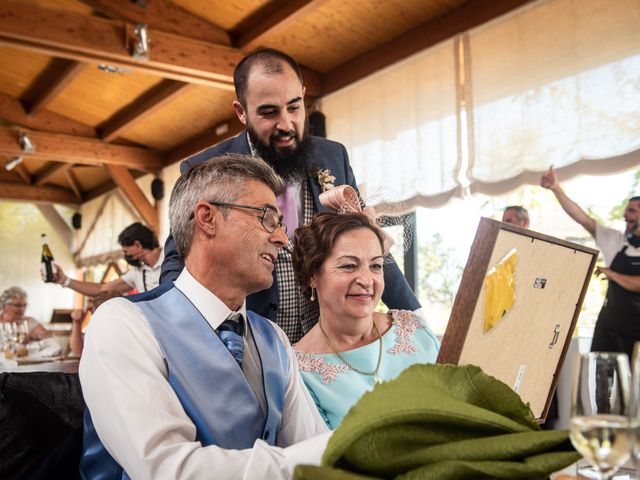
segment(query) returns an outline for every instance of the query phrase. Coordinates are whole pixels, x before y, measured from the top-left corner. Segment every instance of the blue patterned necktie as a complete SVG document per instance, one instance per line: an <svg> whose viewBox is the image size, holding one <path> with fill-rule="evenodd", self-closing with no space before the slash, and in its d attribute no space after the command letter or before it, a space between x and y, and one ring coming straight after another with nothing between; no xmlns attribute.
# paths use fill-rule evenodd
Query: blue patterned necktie
<svg viewBox="0 0 640 480"><path fill-rule="evenodd" d="M241 369L244 355L244 343L243 339L244 329L244 316L240 313L233 313L217 328L217 334L227 348L234 357Z"/></svg>

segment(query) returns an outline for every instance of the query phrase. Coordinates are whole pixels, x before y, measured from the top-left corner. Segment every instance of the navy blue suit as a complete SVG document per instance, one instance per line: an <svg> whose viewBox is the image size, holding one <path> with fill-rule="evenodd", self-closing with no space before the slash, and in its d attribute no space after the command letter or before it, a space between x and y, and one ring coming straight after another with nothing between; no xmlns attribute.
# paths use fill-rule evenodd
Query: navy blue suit
<svg viewBox="0 0 640 480"><path fill-rule="evenodd" d="M319 137L313 137L313 154L309 170L313 172L316 168L323 169L329 169L332 175L336 177L335 186L347 184L357 189L356 182L348 159L348 155L345 148L342 144ZM395 262L390 262L384 266L385 289L381 299L389 308L413 310L420 308L420 304ZM213 157L226 153L237 153L250 155L251 151L248 143L246 131L242 131L239 135L201 152L182 162L180 169L182 174L194 165ZM247 296L247 308L275 322L278 305L278 286L274 270L274 282L270 288ZM161 284L176 279L184 266L182 259L178 255L171 234L167 240L164 248L165 256L162 266ZM327 211L325 207L321 205L318 198L321 192L318 181L312 178L309 183L316 212Z"/></svg>

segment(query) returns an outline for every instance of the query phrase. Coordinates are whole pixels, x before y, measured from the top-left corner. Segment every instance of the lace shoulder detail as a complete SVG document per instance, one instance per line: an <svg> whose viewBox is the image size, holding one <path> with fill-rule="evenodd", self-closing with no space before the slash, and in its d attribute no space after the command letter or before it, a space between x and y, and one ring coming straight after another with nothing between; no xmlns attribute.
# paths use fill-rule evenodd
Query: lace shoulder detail
<svg viewBox="0 0 640 480"><path fill-rule="evenodd" d="M338 365L329 363L311 353L303 352L294 348L294 350L300 370L305 372L316 373L321 376L323 384L328 384L336 379L337 375L341 373L345 373L349 368L345 365Z"/></svg>
<svg viewBox="0 0 640 480"><path fill-rule="evenodd" d="M396 338L394 345L386 351L392 354L397 355L403 352L408 353L415 353L417 350L413 342L413 337L416 331L421 329L426 330L425 326L422 320L419 316L408 310L390 310L393 320L393 327Z"/></svg>

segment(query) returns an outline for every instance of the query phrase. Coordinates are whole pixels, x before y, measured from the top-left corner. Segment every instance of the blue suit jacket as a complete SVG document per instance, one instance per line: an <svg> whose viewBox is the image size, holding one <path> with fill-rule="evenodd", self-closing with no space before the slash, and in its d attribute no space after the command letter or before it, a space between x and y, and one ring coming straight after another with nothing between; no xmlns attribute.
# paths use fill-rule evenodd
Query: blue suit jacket
<svg viewBox="0 0 640 480"><path fill-rule="evenodd" d="M312 137L314 149L310 167L310 171L317 169L329 169L332 175L336 177L335 185L348 184L357 190L356 182L348 159L348 155L345 148L342 144L319 137ZM417 310L420 305L414 293L410 288L405 278L394 261L384 265L385 289L381 299L391 309ZM246 131L242 131L239 135L201 152L182 162L180 169L183 174L194 165L213 157L226 153L251 154ZM247 297L247 308L275 322L278 306L278 287L274 269L272 286L268 289L258 292ZM162 266L161 283L175 280L185 265L177 252L171 234L167 240L164 248L165 256ZM319 203L320 187L318 182L313 179L309 182L313 198L315 211L319 212L328 210Z"/></svg>

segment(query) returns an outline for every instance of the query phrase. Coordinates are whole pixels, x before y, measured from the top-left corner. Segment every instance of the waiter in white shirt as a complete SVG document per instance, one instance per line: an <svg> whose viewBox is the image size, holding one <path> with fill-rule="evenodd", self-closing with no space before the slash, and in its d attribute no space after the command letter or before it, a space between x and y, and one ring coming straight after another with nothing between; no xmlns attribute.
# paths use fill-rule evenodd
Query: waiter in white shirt
<svg viewBox="0 0 640 480"><path fill-rule="evenodd" d="M640 341L640 195L629 199L623 215L626 225L625 233L606 227L598 223L564 193L557 180L555 171L551 168L541 179L541 186L551 190L555 195L561 206L570 217L585 228L594 238L604 257L606 266L596 268L596 274L603 274L609 281L606 297L596 323L591 347L591 351L611 351L627 353L631 360L635 342Z"/></svg>
<svg viewBox="0 0 640 480"><path fill-rule="evenodd" d="M164 256L156 235L152 230L137 221L123 230L118 237L118 243L121 245L125 261L133 267L126 272L118 279L105 283L89 282L72 279L65 274L60 265L55 264L56 270L54 276L55 282L89 297L94 297L102 293L117 293L122 294L134 289L141 293L149 291L158 286Z"/></svg>
<svg viewBox="0 0 640 480"><path fill-rule="evenodd" d="M109 300L96 311L87 333L79 374L87 407L81 469L82 478L205 478L228 479L251 478L289 478L296 463L317 464L330 435L301 379L288 338L277 325L245 308L246 295L270 287L277 251L288 241L275 198L287 186L265 162L248 156L229 154L198 164L178 180L172 194L169 209L172 234L186 266L175 282L158 288L134 302L123 298Z"/></svg>

